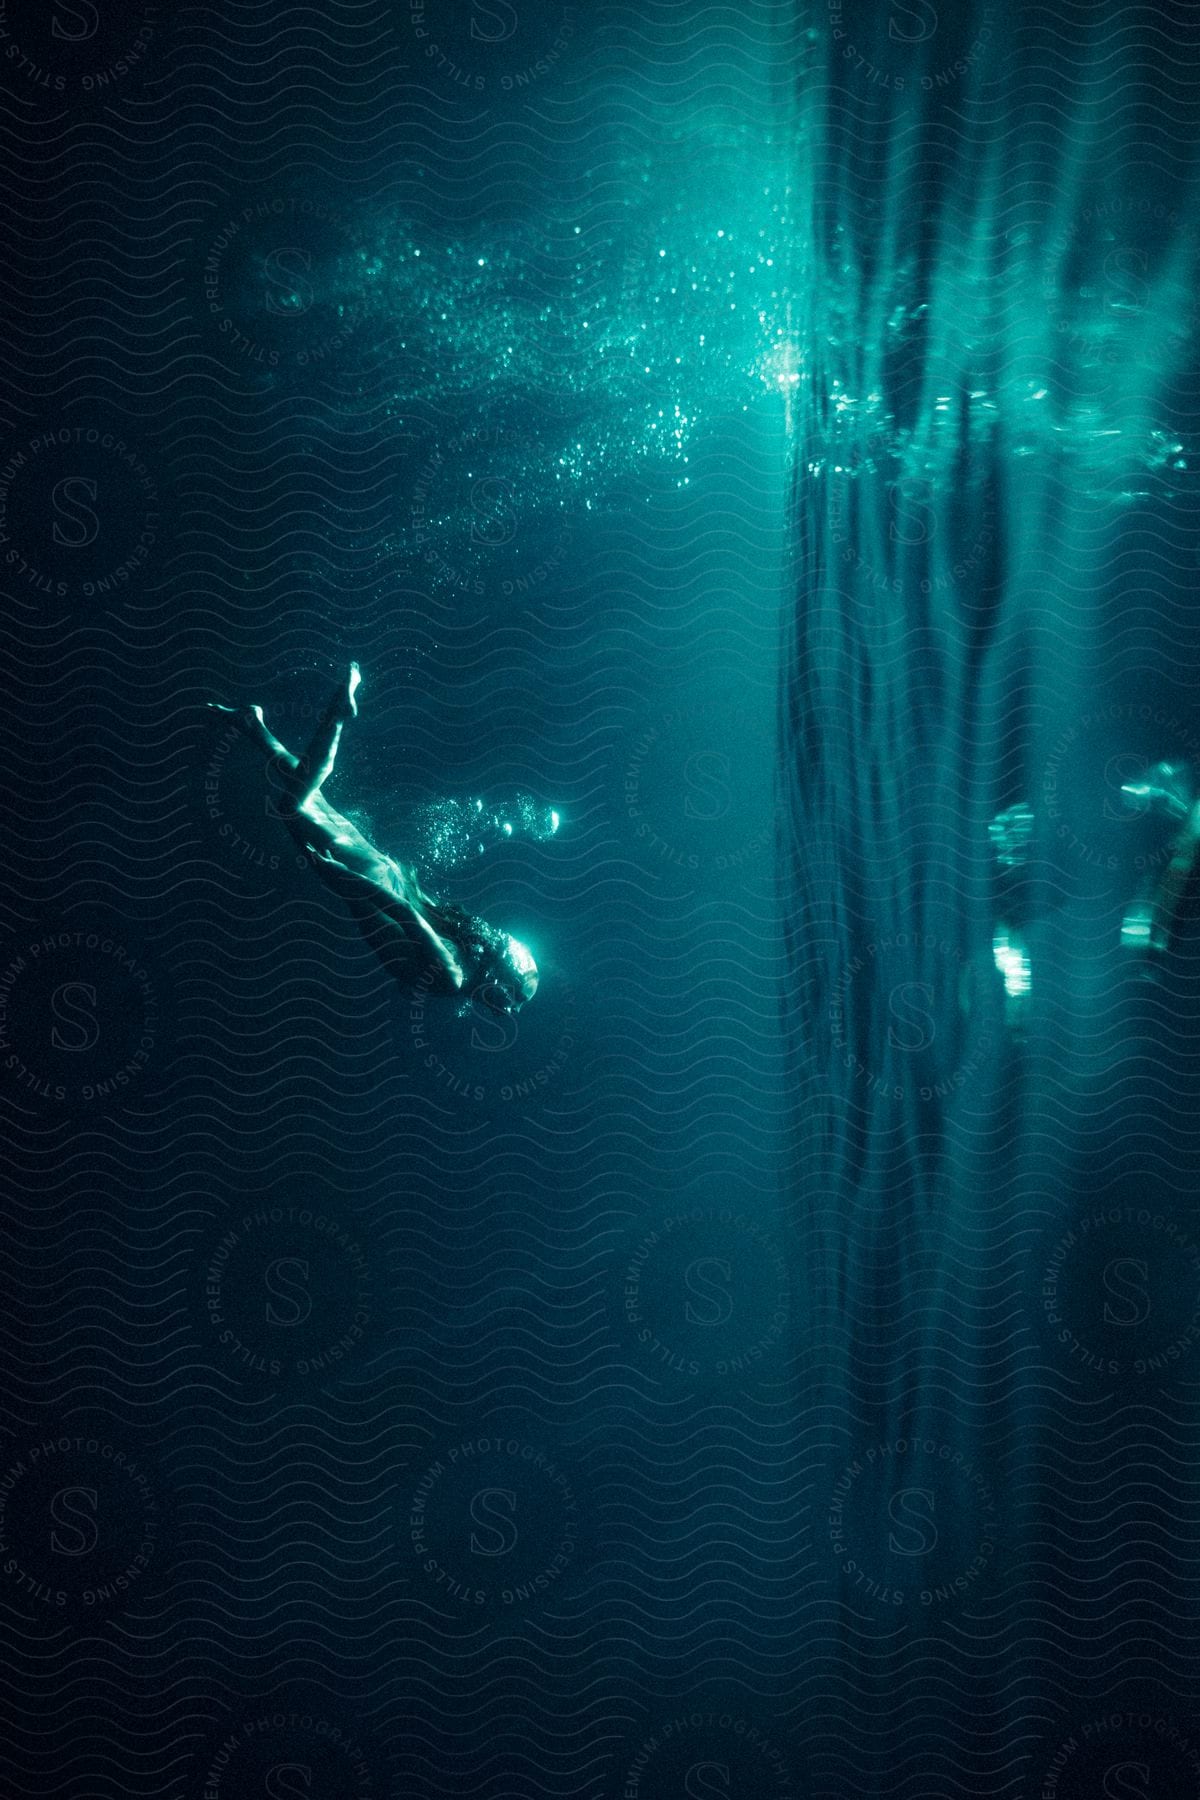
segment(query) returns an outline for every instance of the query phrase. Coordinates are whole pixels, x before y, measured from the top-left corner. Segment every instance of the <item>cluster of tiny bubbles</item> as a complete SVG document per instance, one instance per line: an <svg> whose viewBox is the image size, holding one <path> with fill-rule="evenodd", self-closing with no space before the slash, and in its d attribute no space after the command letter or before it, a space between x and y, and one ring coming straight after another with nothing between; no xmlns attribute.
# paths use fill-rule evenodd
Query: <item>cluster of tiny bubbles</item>
<svg viewBox="0 0 1200 1800"><path fill-rule="evenodd" d="M558 811L521 792L502 802L473 797L440 799L419 805L413 811L413 827L420 860L430 868L443 871L461 868L493 848L520 839L543 843L557 834L561 821Z"/></svg>
<svg viewBox="0 0 1200 1800"><path fill-rule="evenodd" d="M440 235L392 213L360 221L357 245L330 275L340 290L338 310L354 327L338 404L356 417L369 416L413 444L487 441L486 475L506 481L524 517L582 514L647 499L662 486L688 487L696 432L718 416L752 409L767 392L788 401L804 376L789 331L786 285L789 233L785 187L761 141L738 158L726 145L713 160L720 176L681 183L648 157L621 167L605 203L555 208L470 233ZM435 534L457 572L484 558L472 517L471 470L441 485L415 527L408 495L398 493L391 550L404 555Z"/></svg>

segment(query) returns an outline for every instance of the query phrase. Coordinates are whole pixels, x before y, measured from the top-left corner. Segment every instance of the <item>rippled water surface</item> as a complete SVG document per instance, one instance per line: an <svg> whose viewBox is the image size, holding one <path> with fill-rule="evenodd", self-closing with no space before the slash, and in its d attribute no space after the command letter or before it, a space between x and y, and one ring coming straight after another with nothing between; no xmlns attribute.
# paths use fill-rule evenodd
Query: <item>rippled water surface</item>
<svg viewBox="0 0 1200 1800"><path fill-rule="evenodd" d="M1187 1716L1189 1577L1181 1564L1196 1322L1190 899L1161 963L1133 954L1121 925L1170 860L1177 823L1129 799L1159 760L1181 769L1194 733L1194 210L1180 137L1182 18L1169 55L1144 15L1062 16L978 7L936 36L879 8L854 56L835 49L830 82L802 88L813 159L810 282L801 335L812 356L800 403L794 495L799 602L784 664L788 913L795 1068L807 1115L798 1129L816 1386L826 1397L832 1493L818 1530L839 1557L839 1692L875 1719L864 1750L835 1749L845 1718L828 1722L831 1765L874 1792L1091 1792L1142 1779L1145 1792L1193 1790Z"/></svg>

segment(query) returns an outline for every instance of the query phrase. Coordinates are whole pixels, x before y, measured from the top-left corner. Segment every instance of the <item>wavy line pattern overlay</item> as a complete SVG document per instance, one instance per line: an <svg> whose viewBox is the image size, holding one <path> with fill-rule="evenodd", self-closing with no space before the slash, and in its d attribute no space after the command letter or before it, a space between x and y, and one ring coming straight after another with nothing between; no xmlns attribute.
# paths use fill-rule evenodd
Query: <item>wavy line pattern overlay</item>
<svg viewBox="0 0 1200 1800"><path fill-rule="evenodd" d="M0 416L4 731L12 825L0 917L0 1086L8 1181L0 1561L5 1793L223 1800L268 1795L915 1800L1198 1792L1190 1482L1200 1230L1193 1218L1193 919L1186 893L1161 954L1134 955L1124 926L1170 865L1200 733L1193 702L1196 22L1185 7L892 0L332 0L316 5L0 0L8 383ZM243 733L206 703L251 704L298 751L351 656L366 675L329 789L334 802L437 887L528 941L542 971L537 999L514 1019L393 984L295 849Z"/></svg>

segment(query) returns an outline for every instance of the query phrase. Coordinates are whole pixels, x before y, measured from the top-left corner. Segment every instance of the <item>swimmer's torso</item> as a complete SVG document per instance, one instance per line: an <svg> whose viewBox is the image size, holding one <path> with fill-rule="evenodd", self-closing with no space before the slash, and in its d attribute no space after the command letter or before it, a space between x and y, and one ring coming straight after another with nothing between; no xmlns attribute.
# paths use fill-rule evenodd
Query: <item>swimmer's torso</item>
<svg viewBox="0 0 1200 1800"><path fill-rule="evenodd" d="M463 975L453 944L431 923L432 904L421 888L414 872L377 849L356 826L319 796L313 796L286 819L292 838L312 857L313 867L349 908L375 952L394 977L401 980L428 979L432 971L436 992L452 992L461 987Z"/></svg>

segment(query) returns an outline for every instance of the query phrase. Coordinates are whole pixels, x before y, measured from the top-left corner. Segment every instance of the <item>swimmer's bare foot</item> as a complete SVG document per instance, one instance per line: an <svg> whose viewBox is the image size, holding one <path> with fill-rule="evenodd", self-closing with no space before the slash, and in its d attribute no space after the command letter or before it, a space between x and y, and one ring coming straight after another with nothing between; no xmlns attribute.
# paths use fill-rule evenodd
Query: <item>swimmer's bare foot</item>
<svg viewBox="0 0 1200 1800"><path fill-rule="evenodd" d="M357 706L356 693L362 678L360 666L357 662L351 662L348 669L346 684L342 705L338 710L341 717L345 719L357 716Z"/></svg>
<svg viewBox="0 0 1200 1800"><path fill-rule="evenodd" d="M361 669L356 661L349 664L344 686L335 692L327 706L323 715L325 720L332 723L344 723L357 716L358 711L356 693L361 683Z"/></svg>
<svg viewBox="0 0 1200 1800"><path fill-rule="evenodd" d="M260 705L232 706L214 702L207 702L205 708L229 715L234 723L244 730L252 730L263 724L263 709Z"/></svg>

